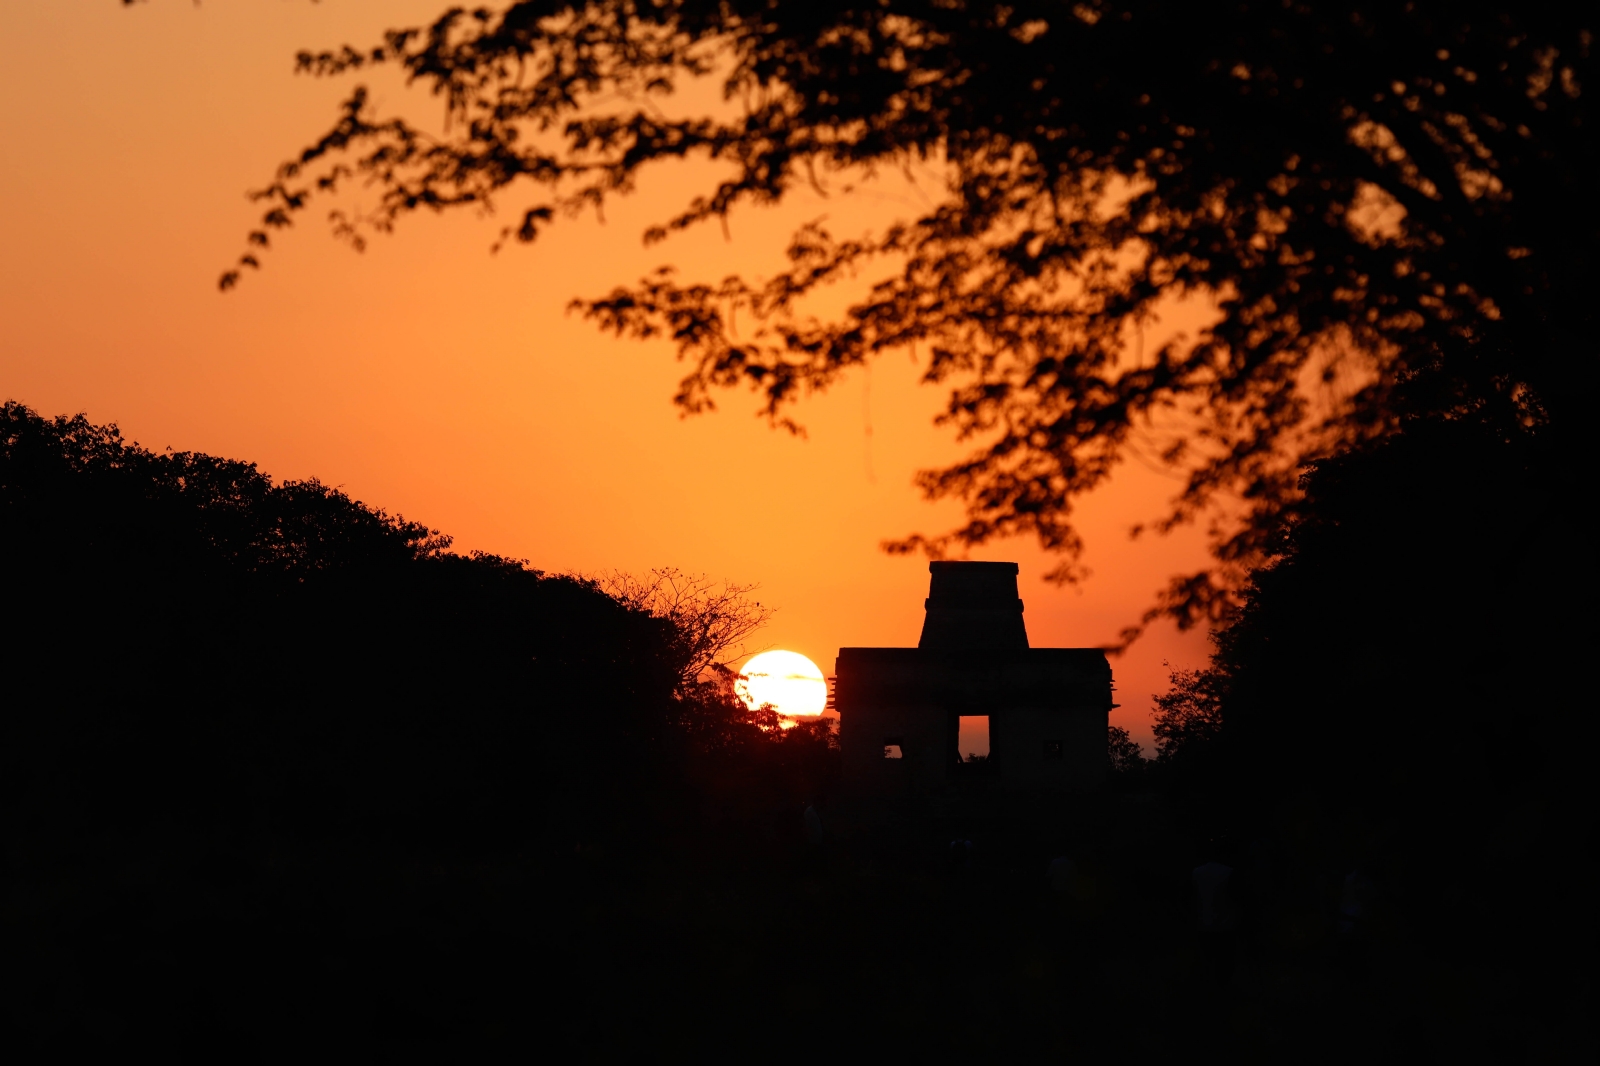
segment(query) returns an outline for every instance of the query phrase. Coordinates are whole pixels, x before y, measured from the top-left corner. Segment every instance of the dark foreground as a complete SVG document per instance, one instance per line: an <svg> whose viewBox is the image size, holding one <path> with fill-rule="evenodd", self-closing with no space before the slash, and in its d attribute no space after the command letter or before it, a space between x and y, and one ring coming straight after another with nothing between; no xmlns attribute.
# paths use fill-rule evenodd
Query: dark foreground
<svg viewBox="0 0 1600 1066"><path fill-rule="evenodd" d="M273 482L250 464L192 453L151 453L80 417L50 419L9 402L0 407L0 995L7 1061L82 1061L149 1049L171 1061L458 1061L732 1053L761 1061L850 1055L1327 1061L1478 1059L1593 1062L1595 845L1587 690L1592 628L1551 626L1564 603L1598 603L1585 570L1507 562L1495 545L1523 544L1527 561L1592 560L1549 539L1524 542L1473 516L1533 514L1521 495L1493 509L1459 485L1438 502L1409 474L1302 532L1300 548L1258 579L1250 607L1219 647L1227 728L1190 755L1130 773L1103 794L943 821L907 812L888 826L839 806L838 750L825 729L781 729L699 674L693 623L511 559L450 553L448 538L313 482ZM1192 870L1211 862L1231 867L1230 889L1205 928ZM808 838L801 810L825 795L822 841ZM1422 500L1405 537L1393 528L1404 500Z"/></svg>
<svg viewBox="0 0 1600 1066"><path fill-rule="evenodd" d="M1071 814L996 824L925 823L812 844L794 812L651 848L642 844L528 849L495 859L340 848L227 853L161 830L8 872L3 933L13 1039L33 1058L67 1058L143 1046L177 1057L279 1062L335 1055L352 1061L457 1060L464 1055L611 1059L624 1054L718 1053L773 1060L870 1052L1133 1060L1198 1055L1264 1062L1490 1058L1579 1062L1593 1045L1582 986L1520 971L1474 946L1470 928L1445 949L1422 941L1380 896L1342 926L1343 878L1306 862L1316 843L1287 834L1237 848L1235 915L1219 932L1199 929L1189 875L1197 845L1180 812L1151 796L1107 795L1083 801ZM952 861L951 837L973 840L968 862ZM1069 858L1052 887L1045 871L1054 857Z"/></svg>

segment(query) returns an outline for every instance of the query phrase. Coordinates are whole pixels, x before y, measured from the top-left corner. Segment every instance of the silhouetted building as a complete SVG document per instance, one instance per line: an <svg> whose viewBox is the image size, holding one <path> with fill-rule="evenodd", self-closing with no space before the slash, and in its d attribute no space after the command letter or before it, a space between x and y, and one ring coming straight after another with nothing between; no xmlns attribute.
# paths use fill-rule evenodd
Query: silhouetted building
<svg viewBox="0 0 1600 1066"><path fill-rule="evenodd" d="M842 648L837 659L834 704L839 713L845 786L856 796L916 796L971 787L1016 792L1086 790L1098 786L1108 773L1107 715L1112 706L1112 675L1105 653L1098 649L1032 649L1028 645L1015 563L932 562L930 593L918 648ZM987 757L980 751L987 733Z"/></svg>

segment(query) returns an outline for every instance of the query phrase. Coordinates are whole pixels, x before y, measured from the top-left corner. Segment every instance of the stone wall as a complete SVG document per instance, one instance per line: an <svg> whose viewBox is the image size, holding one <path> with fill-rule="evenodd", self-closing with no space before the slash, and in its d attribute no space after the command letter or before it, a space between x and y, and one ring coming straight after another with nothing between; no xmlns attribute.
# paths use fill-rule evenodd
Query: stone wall
<svg viewBox="0 0 1600 1066"><path fill-rule="evenodd" d="M949 790L981 789L1017 792L1090 790L1102 783L1109 769L1106 745L1106 716L1112 705L1112 674L1105 654L1100 649L1029 649L1016 588L1016 564L934 562L922 641L918 648L843 648L836 663L835 703L839 712L845 785L852 794L864 797L911 797ZM962 763L957 750L957 723L964 714L989 716L991 754L986 763ZM898 747L901 758L885 758L885 747Z"/></svg>

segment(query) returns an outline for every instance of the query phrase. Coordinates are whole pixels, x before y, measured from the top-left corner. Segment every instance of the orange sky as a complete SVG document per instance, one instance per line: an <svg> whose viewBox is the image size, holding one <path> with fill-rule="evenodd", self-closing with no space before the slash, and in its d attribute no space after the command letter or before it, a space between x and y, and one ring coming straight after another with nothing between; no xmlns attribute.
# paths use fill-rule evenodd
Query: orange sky
<svg viewBox="0 0 1600 1066"><path fill-rule="evenodd" d="M116 0L0 4L0 97L5 107L0 176L0 393L49 414L83 411L149 447L191 449L252 460L278 478L317 476L363 500L452 533L458 546L523 557L545 570L679 568L761 585L761 599L779 609L761 642L806 653L830 673L837 647L915 644L928 582L925 560L884 556L880 540L954 524L959 508L924 503L909 484L914 471L961 454L948 435L930 425L943 394L921 386L908 356L875 365L868 393L860 376L799 408L809 440L766 429L746 394L724 396L720 413L682 421L669 401L681 371L668 345L616 341L564 312L572 296L600 294L666 261L706 280L774 265L794 224L826 213L837 232L852 233L914 207L904 190L823 201L808 193L780 210L736 214L727 240L715 225L646 250L639 236L699 186L708 171L690 164L663 170L605 218L561 223L536 245L487 254L501 221L463 214L415 219L359 256L331 240L314 218L277 241L264 269L225 298L214 287L259 212L242 195L325 126L348 85L291 76L295 50L374 41L382 28L436 15L444 0L155 1L126 10ZM1126 527L1154 516L1177 484L1133 463L1081 510L1094 577L1078 592L1039 582L1050 562L1028 541L992 545L975 557L1019 560L1030 640L1036 646L1103 645L1136 616L1168 575L1204 558L1197 535L1129 543ZM1162 659L1187 667L1204 661L1204 637L1159 627L1114 664L1122 708L1111 717L1149 743L1149 699L1166 685ZM398 83L377 81L379 102L403 99Z"/></svg>

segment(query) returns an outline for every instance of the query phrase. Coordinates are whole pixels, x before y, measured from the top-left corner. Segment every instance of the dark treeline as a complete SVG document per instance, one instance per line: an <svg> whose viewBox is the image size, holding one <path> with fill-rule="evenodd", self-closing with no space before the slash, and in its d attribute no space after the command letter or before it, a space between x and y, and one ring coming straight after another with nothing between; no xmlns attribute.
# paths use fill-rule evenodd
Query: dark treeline
<svg viewBox="0 0 1600 1066"><path fill-rule="evenodd" d="M1390 1002L1397 1031L1430 1012L1453 1020L1458 1035L1509 1059L1581 1057L1594 1047L1585 1004L1594 987L1581 975L1596 940L1588 887L1595 879L1592 713L1587 705L1596 585L1587 500L1580 486L1558 477L1548 438L1502 434L1479 423L1418 419L1393 438L1314 464L1303 478L1300 512L1273 546L1278 561L1253 573L1237 616L1213 633L1214 661L1204 670L1174 672L1172 689L1157 701L1157 759L1122 772L1124 787L1157 788L1207 832L1254 896L1245 912L1262 947L1304 935L1306 918L1331 949L1418 985L1412 1005Z"/></svg>
<svg viewBox="0 0 1600 1066"><path fill-rule="evenodd" d="M142 449L81 418L46 419L11 403L0 436L5 582L3 770L6 996L15 1042L33 1058L72 1058L111 1048L160 1045L176 1057L282 1061L315 1046L360 1061L541 1051L601 1057L676 1049L739 1050L765 1059L863 1050L1138 1059L1207 1047L1253 1061L1469 1056L1583 1060L1593 1034L1584 1028L1594 859L1584 688L1593 582L1579 506L1534 447L1466 424L1428 423L1310 470L1302 509L1203 670L1181 674L1158 706L1156 760L1114 737L1112 788L1000 811L916 815L845 833L829 735L818 727L782 731L688 666L706 647L689 602L669 612L640 609L648 597L488 555L451 555L447 538L313 481L276 484L247 463ZM1207 862L1232 868L1226 893L1198 907L1195 876ZM801 815L811 803L829 828L819 843Z"/></svg>
<svg viewBox="0 0 1600 1066"><path fill-rule="evenodd" d="M549 575L496 555L451 555L447 536L364 505L316 481L274 483L251 464L194 453L152 453L81 417L47 419L11 402L0 412L0 555L5 593L0 754L10 912L4 930L12 983L5 996L28 1046L54 1053L198 1033L195 1046L286 1047L319 1031L371 1032L376 1015L424 1008L417 1000L483 995L513 960L441 953L429 938L475 907L450 898L510 877L528 909L548 905L529 872L715 828L760 838L799 830L800 809L828 772L831 739L817 728L775 732L719 682L686 678L681 620L653 616L578 578Z"/></svg>

